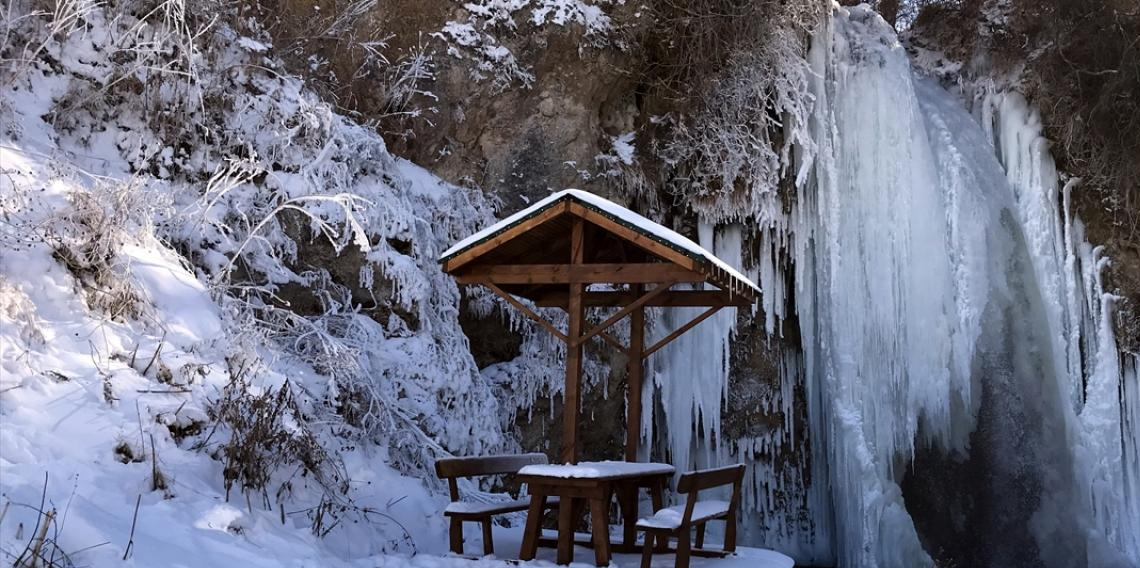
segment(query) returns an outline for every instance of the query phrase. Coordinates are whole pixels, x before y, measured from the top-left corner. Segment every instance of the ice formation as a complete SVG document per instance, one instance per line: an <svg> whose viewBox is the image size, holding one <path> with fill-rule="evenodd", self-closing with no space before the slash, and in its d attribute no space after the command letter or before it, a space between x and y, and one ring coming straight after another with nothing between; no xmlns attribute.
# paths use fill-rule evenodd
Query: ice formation
<svg viewBox="0 0 1140 568"><path fill-rule="evenodd" d="M1140 559L1140 430L1135 355L1119 353L1111 326L1112 296L1104 291L1099 276L1107 260L1085 241L1083 227L1069 209L1069 193L1080 189L1075 180L1062 187L1036 113L1015 93L982 92L972 117L961 99L914 72L892 29L867 7L839 8L815 37L810 55L815 108L808 124L787 126L810 129L815 148L800 148L798 194L790 213L765 227L756 272L765 294L762 305L770 333L785 314L784 281L792 281L802 337L802 361L793 355L782 367L787 390L772 399L790 406L792 383L803 380L812 452L812 486L786 487L768 463L754 462L745 503L769 523L795 526L776 505L784 492L806 492L813 523L801 534L765 532L762 543L797 550L801 561L834 562L843 567L910 568L932 565L899 487L905 475L937 475L912 469L916 448L934 448L950 459L978 464L987 474L976 495L997 510L978 521L993 531L980 557L985 565L1134 566ZM728 349L735 321L722 314L659 355L655 382L671 458L679 469L724 457L728 446L720 434L720 414L728 386ZM702 227L702 244L740 267L730 248L739 246L737 230ZM765 447L794 441L794 420L781 431L739 442L736 450L746 457ZM664 328L675 326L689 314L663 315Z"/></svg>

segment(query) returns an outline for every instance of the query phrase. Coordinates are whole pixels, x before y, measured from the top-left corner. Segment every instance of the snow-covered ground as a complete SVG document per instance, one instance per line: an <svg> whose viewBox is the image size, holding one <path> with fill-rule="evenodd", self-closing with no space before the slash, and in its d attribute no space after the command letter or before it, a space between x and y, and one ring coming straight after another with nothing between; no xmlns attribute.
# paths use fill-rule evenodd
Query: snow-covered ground
<svg viewBox="0 0 1140 568"><path fill-rule="evenodd" d="M171 0L142 17L94 3L61 3L61 13L9 13L0 99L0 560L7 566L33 555L59 566L374 566L384 553L433 554L445 551L444 496L425 474L433 455L487 452L510 447L502 432L495 399L470 358L457 320L458 290L434 262L443 245L491 221L492 203L388 154L379 136L337 115L261 54L265 47L221 23L188 32L187 4ZM282 212L296 213L330 249L355 248L362 256L359 286L374 293L375 308L393 313L383 325L359 311L324 269L297 264L298 237L286 231ZM284 285L300 285L319 294L324 313L293 313L280 308L277 292ZM123 84L144 95L119 96Z"/></svg>
<svg viewBox="0 0 1140 568"><path fill-rule="evenodd" d="M223 472L225 464L210 440L211 408L231 380L225 359L233 351L220 308L182 258L142 229L123 235L122 253L115 258L114 271L135 298L112 303L109 310L91 307L100 299L84 295L74 275L53 257L50 233L66 226L56 221L74 213L76 198L96 189L59 176L28 129L22 142L4 141L0 153L5 175L0 185L5 204L4 249L0 262L0 500L0 555L10 564L32 543L46 541L41 555L81 566L254 566L375 565L375 554L383 549L439 552L444 528L439 512L445 501L419 481L388 468L382 453L363 451L342 453L346 477L367 490L357 492L353 506L374 509L322 539L313 536L307 506L285 502L267 507L261 496L226 491ZM324 380L304 365L282 360L264 374L258 388L268 389L288 379L299 384ZM392 522L404 526L410 541L392 543ZM34 226L44 227L44 235L13 233ZM42 540L36 526L49 526ZM47 525L40 512L54 515Z"/></svg>

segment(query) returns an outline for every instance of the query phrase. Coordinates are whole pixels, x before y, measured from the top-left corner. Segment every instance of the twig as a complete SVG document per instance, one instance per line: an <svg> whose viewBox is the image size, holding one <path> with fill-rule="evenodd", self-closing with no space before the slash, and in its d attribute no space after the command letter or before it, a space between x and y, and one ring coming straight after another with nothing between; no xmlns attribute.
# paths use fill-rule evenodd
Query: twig
<svg viewBox="0 0 1140 568"><path fill-rule="evenodd" d="M157 359L160 353L164 343L166 333L164 332L162 337L150 361L141 373L144 377Z"/></svg>
<svg viewBox="0 0 1140 568"><path fill-rule="evenodd" d="M38 533L43 515L43 510L46 503L46 493L48 482L48 472L45 471L45 479L42 491L40 507L37 510L38 512L36 525L32 532L33 538L17 558L13 566L17 567L21 565L22 561L31 548L34 541L34 535Z"/></svg>
<svg viewBox="0 0 1140 568"><path fill-rule="evenodd" d="M133 547L133 538L137 522L138 513L141 502L141 493L137 497L132 522L128 543L125 550L123 558L124 561L129 558Z"/></svg>
<svg viewBox="0 0 1140 568"><path fill-rule="evenodd" d="M154 435L152 433L150 437L152 452L152 491L156 491L165 487L160 487L159 476L160 474L158 469L157 456L155 445Z"/></svg>
<svg viewBox="0 0 1140 568"><path fill-rule="evenodd" d="M139 428L140 442L140 447L145 453L145 438L143 432L143 423L141 417L141 411L139 405L139 401L140 400L136 399L136 413L138 421Z"/></svg>
<svg viewBox="0 0 1140 568"><path fill-rule="evenodd" d="M34 566L36 558L40 558L42 549L46 539L48 530L56 513L55 508L42 515L46 521L39 526L39 531L34 541L34 546L30 558Z"/></svg>

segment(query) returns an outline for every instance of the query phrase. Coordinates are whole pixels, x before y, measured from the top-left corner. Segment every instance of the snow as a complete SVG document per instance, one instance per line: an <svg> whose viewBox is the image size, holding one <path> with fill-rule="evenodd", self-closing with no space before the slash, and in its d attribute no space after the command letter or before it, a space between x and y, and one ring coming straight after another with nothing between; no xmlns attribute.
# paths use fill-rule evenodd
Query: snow
<svg viewBox="0 0 1140 568"><path fill-rule="evenodd" d="M127 245L122 252L130 273L140 286L140 290L145 296L163 315L160 325L170 339L184 343L222 337L222 328L216 303L210 298L204 285L190 272L185 268L180 260L161 248Z"/></svg>
<svg viewBox="0 0 1140 568"><path fill-rule="evenodd" d="M519 508L528 506L530 502L529 498L482 503L478 502L453 502L448 504L444 511L445 514L450 513L479 513L492 512L504 508Z"/></svg>
<svg viewBox="0 0 1140 568"><path fill-rule="evenodd" d="M661 474L671 474L675 472L675 468L669 464L628 462L620 461L603 461L601 462L580 462L576 464L539 464L524 466L518 473L522 475L545 476L544 477L586 479Z"/></svg>
<svg viewBox="0 0 1140 568"><path fill-rule="evenodd" d="M527 562L506 561L496 557L509 556L521 548L522 534L521 528L507 528L493 526L496 555L481 558L445 557L422 555L411 557L393 555L380 558L377 566L381 568L505 568L509 566L532 566L536 568L551 568L555 566L555 549L540 547L536 560ZM692 557L691 568L794 568L795 562L787 556L771 550L743 547L737 547L736 553L725 558L712 558ZM575 546L573 560L569 568L594 568L594 551L584 546ZM612 555L610 566L614 568L637 568L640 564L640 553L630 554L617 553ZM653 557L653 566L672 566L673 554L658 554ZM544 531L543 537L552 538L556 536L552 531ZM580 534L574 538L580 541L589 539L588 535ZM715 548L716 544L707 539L707 545ZM468 545L467 552L474 550Z"/></svg>
<svg viewBox="0 0 1140 568"><path fill-rule="evenodd" d="M679 251L694 255L714 265L728 273L741 283L757 291L760 289L747 277L727 263L721 260L693 241L630 210L599 196L576 189L567 189L553 194L520 211L461 240L445 251L440 257L441 262L500 232L505 230L563 200L572 199L589 205L601 211L609 217L632 227Z"/></svg>
<svg viewBox="0 0 1140 568"><path fill-rule="evenodd" d="M686 505L678 505L656 511L653 516L639 519L637 523L638 527L672 529L680 527L683 522ZM727 513L730 507L729 502L716 500L703 500L695 503L691 517L692 520L697 520L718 517Z"/></svg>
<svg viewBox="0 0 1140 568"><path fill-rule="evenodd" d="M612 146L614 152L621 162L627 165L632 165L635 160L635 149L632 143L637 132L630 132L621 135L614 138Z"/></svg>

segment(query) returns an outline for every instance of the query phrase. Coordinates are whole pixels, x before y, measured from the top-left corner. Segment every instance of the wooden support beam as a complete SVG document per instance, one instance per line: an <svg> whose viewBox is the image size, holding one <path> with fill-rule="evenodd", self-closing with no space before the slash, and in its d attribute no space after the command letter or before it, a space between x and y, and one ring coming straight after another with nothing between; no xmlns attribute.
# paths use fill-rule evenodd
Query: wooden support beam
<svg viewBox="0 0 1140 568"><path fill-rule="evenodd" d="M458 282L464 284L478 283L513 284L529 284L656 283L668 281L683 282L704 282L707 276L683 267L668 263L640 263L636 264L550 264L473 266L454 274Z"/></svg>
<svg viewBox="0 0 1140 568"><path fill-rule="evenodd" d="M579 337L574 335L570 335L571 341L581 343L586 341L609 327L633 311L642 307L655 297L660 295L669 289L675 282L666 282L659 285L651 291L640 296L637 300L621 309L606 320L594 327L587 333Z"/></svg>
<svg viewBox="0 0 1140 568"><path fill-rule="evenodd" d="M713 315L720 310L723 306L714 306L704 312L684 325L678 328L664 338L660 340L644 351L643 357L648 357L690 329Z"/></svg>
<svg viewBox="0 0 1140 568"><path fill-rule="evenodd" d="M552 219L569 211L569 202L563 202L555 205L502 231L490 238L465 250L457 255L444 261L442 268L444 272L451 273L487 252L496 248L522 234Z"/></svg>
<svg viewBox="0 0 1140 568"><path fill-rule="evenodd" d="M654 298L644 305L648 307L710 307L720 305L746 307L752 305L747 299L739 295L734 295L722 290L671 290ZM637 300L642 295L631 291L598 291L594 292L586 292L583 297L583 302L586 307L618 307L625 306ZM536 305L543 307L564 307L568 304L566 294L558 292L551 292L535 298Z"/></svg>
<svg viewBox="0 0 1140 568"><path fill-rule="evenodd" d="M696 271L701 271L701 263L686 254L679 251L648 236L644 233L628 227L594 210L579 203L570 202L570 211L574 214L619 236L641 248L661 258L683 267Z"/></svg>
<svg viewBox="0 0 1140 568"><path fill-rule="evenodd" d="M638 461L638 448L640 435L642 396L642 382L643 378L645 310L644 306L636 308L631 314L630 327L630 345L628 351L628 383L627 406L627 424L625 457L626 461L634 462ZM641 287L637 286L633 292L639 292Z"/></svg>
<svg viewBox="0 0 1140 568"><path fill-rule="evenodd" d="M566 377L563 412L564 430L562 444L561 461L565 463L576 464L578 460L578 428L580 405L580 392L582 368L583 342L579 339L585 314L582 298L585 286L581 283L569 283L568 310L569 318L566 369ZM580 218L575 218L572 228L570 265L581 265L584 257L584 221ZM565 523L562 518L571 507L568 502L564 507L560 517L560 526Z"/></svg>
<svg viewBox="0 0 1140 568"><path fill-rule="evenodd" d="M598 336L613 347L618 351L624 354L628 354L628 350L616 337L604 332L600 332Z"/></svg>
<svg viewBox="0 0 1140 568"><path fill-rule="evenodd" d="M510 294L506 293L493 283L487 283L486 286L492 290L497 295L505 300L529 318L538 323L563 342L569 343L568 336L560 331L552 324L515 298Z"/></svg>

